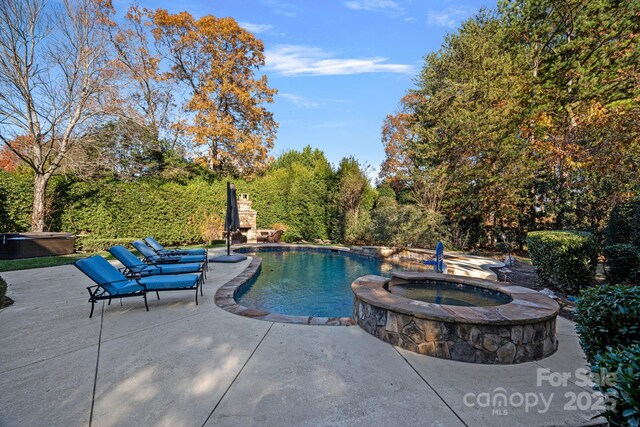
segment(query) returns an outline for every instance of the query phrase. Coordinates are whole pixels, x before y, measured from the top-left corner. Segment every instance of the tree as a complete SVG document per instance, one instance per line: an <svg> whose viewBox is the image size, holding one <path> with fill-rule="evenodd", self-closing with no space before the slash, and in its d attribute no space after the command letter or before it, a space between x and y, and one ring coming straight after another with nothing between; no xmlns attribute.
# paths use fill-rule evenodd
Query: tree
<svg viewBox="0 0 640 427"><path fill-rule="evenodd" d="M640 1L596 0L556 0L512 0L501 2L501 10L512 27L520 30L522 43L526 47L529 66L525 69L532 84L527 119L528 125L522 127L533 146L533 152L545 165L546 194L542 195L548 215L553 217L556 228L568 227L580 219L576 212L586 203L603 204L592 195L598 188L619 194L619 183L624 182L626 177L620 176L604 185L598 174L590 167L610 169L620 174L619 161L629 157L628 149L638 145L640 54ZM613 144L618 151L615 156L607 156L597 148ZM616 135L608 132L608 128L621 122L622 115L630 118L624 127L617 127ZM598 161L590 161L593 154L597 154ZM593 127L595 123L608 125ZM588 225L596 226L597 220Z"/></svg>
<svg viewBox="0 0 640 427"><path fill-rule="evenodd" d="M368 166L363 166L352 156L341 160L335 175L335 180L333 196L334 213L333 218L333 239L350 244L366 243L370 237L368 231L370 220L369 214L375 200L375 192L372 188L367 174Z"/></svg>
<svg viewBox="0 0 640 427"><path fill-rule="evenodd" d="M191 115L176 125L182 130L191 135L196 145L206 147L205 161L214 170L235 173L251 173L262 168L268 152L273 146L277 125L272 115L263 104L272 102L276 91L268 87L266 75L256 79L254 74L265 62L263 43L241 27L233 18L217 18L210 15L197 19L186 12L171 15L165 10L159 9L153 13L153 34L172 68L166 77L186 87L189 94L184 109Z"/></svg>
<svg viewBox="0 0 640 427"><path fill-rule="evenodd" d="M0 140L34 171L34 194L32 218L32 231L43 231L45 227L45 191L49 180L59 167L71 147L117 104L113 100L112 88L109 83L112 71L106 27L113 10L108 0L65 0L60 7L45 7L45 0L5 0L0 3L0 126ZM14 143L16 136L23 136L31 142L27 148Z"/></svg>
<svg viewBox="0 0 640 427"><path fill-rule="evenodd" d="M160 70L163 56L154 43L151 31L153 27L153 11L132 4L125 15L125 19L119 24L113 23L110 29L110 39L117 53L116 65L123 73L125 84L121 85L125 90L121 97L130 100L127 105L131 106L133 117L150 130L152 136L156 143L157 147L148 147L153 149L166 150L175 149L179 139L179 133L173 125L177 120L177 116L173 86L166 74Z"/></svg>

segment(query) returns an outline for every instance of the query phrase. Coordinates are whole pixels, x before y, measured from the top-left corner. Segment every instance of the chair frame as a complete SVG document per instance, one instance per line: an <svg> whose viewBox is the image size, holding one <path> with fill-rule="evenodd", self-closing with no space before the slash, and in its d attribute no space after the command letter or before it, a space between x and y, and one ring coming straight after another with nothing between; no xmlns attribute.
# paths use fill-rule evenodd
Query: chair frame
<svg viewBox="0 0 640 427"><path fill-rule="evenodd" d="M98 301L103 300L109 300L109 305L111 304L111 300L115 298L120 298L118 299L142 296L144 300L146 311L149 311L147 300L147 295L148 291L143 283L137 282L138 284L143 287L143 290L137 291L133 293L126 294L120 295L113 295L109 293L109 291L99 284L93 285L86 288L90 295L88 302L92 303L91 304L91 309L89 318L92 318L94 311L95 305ZM113 283L118 283L116 282L110 282Z"/></svg>

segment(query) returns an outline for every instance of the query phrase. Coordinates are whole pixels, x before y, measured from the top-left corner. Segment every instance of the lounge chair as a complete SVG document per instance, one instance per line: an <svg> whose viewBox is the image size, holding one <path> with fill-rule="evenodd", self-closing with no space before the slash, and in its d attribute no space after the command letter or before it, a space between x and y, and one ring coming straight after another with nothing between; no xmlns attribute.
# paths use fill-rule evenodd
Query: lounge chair
<svg viewBox="0 0 640 427"><path fill-rule="evenodd" d="M205 263L205 270L208 266L207 255L175 255L177 256L160 255L141 240L138 240L131 243L137 249L143 257L143 261L152 264L157 264L161 263L164 264L187 263Z"/></svg>
<svg viewBox="0 0 640 427"><path fill-rule="evenodd" d="M197 249L167 249L164 247L156 240L150 236L144 239L147 245L154 249L158 254L171 256L172 255L207 255L207 250L203 248Z"/></svg>
<svg viewBox="0 0 640 427"><path fill-rule="evenodd" d="M123 274L129 278L142 277L158 275L193 273L201 273L206 279L206 271L203 263L167 264L147 264L140 260L130 251L123 246L118 245L108 249L108 250L114 257L124 265Z"/></svg>
<svg viewBox="0 0 640 427"><path fill-rule="evenodd" d="M272 233L266 236L262 236L258 237L258 242L275 243L279 243L280 239L284 232L283 230L277 230Z"/></svg>
<svg viewBox="0 0 640 427"><path fill-rule="evenodd" d="M89 302L92 303L90 317L92 317L96 303L100 300L109 300L110 305L112 298L122 298L143 296L146 310L149 311L146 294L150 292L155 292L159 300L159 291L191 290L195 290L196 305L198 302L198 286L202 296L203 275L190 274L157 276L151 276L134 279L128 279L124 275L101 256L96 255L91 257L79 260L74 263L76 267L93 280L97 285L86 287L90 295Z"/></svg>
<svg viewBox="0 0 640 427"><path fill-rule="evenodd" d="M439 273L443 273L445 265L444 264L443 258L444 246L442 242L438 242L436 246L436 250L435 259L431 260L426 260L422 262L426 265L432 265L435 271Z"/></svg>

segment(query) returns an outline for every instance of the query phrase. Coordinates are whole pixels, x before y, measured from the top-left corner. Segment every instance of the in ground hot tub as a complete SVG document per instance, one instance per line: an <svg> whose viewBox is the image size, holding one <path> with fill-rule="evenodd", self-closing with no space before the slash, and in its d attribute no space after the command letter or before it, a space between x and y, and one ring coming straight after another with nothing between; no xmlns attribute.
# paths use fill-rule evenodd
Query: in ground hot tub
<svg viewBox="0 0 640 427"><path fill-rule="evenodd" d="M354 320L367 332L385 341L411 351L441 358L466 362L493 364L510 364L542 359L554 353L557 349L556 318L560 308L553 299L527 288L485 280L427 272L393 273L392 279L371 275L358 278L352 285L354 296ZM419 297L424 300L410 299L405 296ZM419 290L421 286L434 289ZM471 299L464 295L471 293ZM442 303L436 303L440 297Z"/></svg>
<svg viewBox="0 0 640 427"><path fill-rule="evenodd" d="M0 234L0 259L13 259L61 255L73 253L74 249L74 235L70 233L43 232L39 233L35 232L27 233L8 233Z"/></svg>

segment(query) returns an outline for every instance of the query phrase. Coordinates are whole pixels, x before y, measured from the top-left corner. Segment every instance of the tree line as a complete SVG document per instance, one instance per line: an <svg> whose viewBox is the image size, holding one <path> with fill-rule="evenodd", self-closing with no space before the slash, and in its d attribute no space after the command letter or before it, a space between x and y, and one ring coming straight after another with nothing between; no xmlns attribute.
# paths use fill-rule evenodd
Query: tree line
<svg viewBox="0 0 640 427"><path fill-rule="evenodd" d="M34 231L44 231L46 215L46 190L49 180L63 169L91 176L106 170L140 175L159 170L179 170L186 166L183 158L188 157L218 173L227 175L252 174L262 167L273 144L277 125L266 105L273 102L275 90L269 87L266 77L255 75L265 61L263 43L231 18L219 18L209 15L197 19L186 12L171 14L162 9L151 10L131 5L123 20L117 21L111 0L66 0L51 5L45 0L7 0L0 2L0 140L4 145L3 157L14 156L33 171L34 184L31 226Z"/></svg>
<svg viewBox="0 0 640 427"><path fill-rule="evenodd" d="M582 229L601 233L609 211L615 204L637 198L640 193L640 1L589 0L504 0L493 10L483 10L447 37L438 51L427 55L415 87L401 100L398 112L386 118L382 132L386 155L380 174L382 184L392 189L399 199L445 217L454 242L461 247L479 244L492 245L505 241L523 243L527 231L538 229Z"/></svg>

